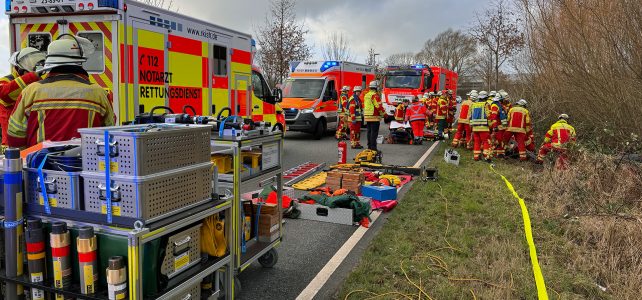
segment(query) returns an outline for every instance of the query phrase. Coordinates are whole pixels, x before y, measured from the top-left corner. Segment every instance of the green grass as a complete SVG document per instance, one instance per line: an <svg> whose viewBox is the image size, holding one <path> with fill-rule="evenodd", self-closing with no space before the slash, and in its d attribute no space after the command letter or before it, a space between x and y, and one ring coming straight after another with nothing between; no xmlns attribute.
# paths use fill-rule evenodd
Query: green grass
<svg viewBox="0 0 642 300"><path fill-rule="evenodd" d="M441 147L433 163L439 170L439 179L435 182L417 182L391 214L387 222L369 246L357 267L351 272L340 291L339 298L362 299L374 297L378 299L428 299L427 295L434 299L531 299L536 299L537 295L527 246L524 235L521 211L517 200L512 197L500 177L491 172L487 163L472 161L471 151L459 150L463 157L460 166L446 165L441 158L445 146ZM562 237L562 230L553 222L540 219L531 209L530 214L539 258L551 299L596 299L596 288L589 276L565 269L565 257L572 254L572 245ZM531 172L529 165L514 162L497 161L496 169L507 177L527 203L533 201L533 187L525 184L525 172Z"/></svg>

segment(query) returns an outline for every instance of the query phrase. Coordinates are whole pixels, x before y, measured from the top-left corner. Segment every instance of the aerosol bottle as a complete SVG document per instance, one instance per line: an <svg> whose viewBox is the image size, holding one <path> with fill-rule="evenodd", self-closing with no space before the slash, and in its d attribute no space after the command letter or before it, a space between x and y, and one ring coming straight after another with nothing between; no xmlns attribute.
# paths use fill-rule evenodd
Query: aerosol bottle
<svg viewBox="0 0 642 300"><path fill-rule="evenodd" d="M41 219L31 218L27 219L25 236L28 267L29 276L32 283L43 284L46 277L45 233ZM45 296L44 291L39 289L31 288L31 300L44 300Z"/></svg>
<svg viewBox="0 0 642 300"><path fill-rule="evenodd" d="M77 241L77 247L80 276L80 285L82 294L93 294L95 291L95 286L98 279L97 245L97 240L93 228L89 226L84 226L79 229Z"/></svg>
<svg viewBox="0 0 642 300"><path fill-rule="evenodd" d="M72 275L70 251L70 234L67 228L67 224L63 222L54 222L51 227L50 242L52 252L54 287L58 289L64 289L70 287L72 280ZM67 299L61 294L56 294L54 299L59 300Z"/></svg>
<svg viewBox="0 0 642 300"><path fill-rule="evenodd" d="M115 300L126 299L128 295L127 284L127 279L126 262L122 256L114 256L109 259L108 263L108 267L106 270L106 275L108 287L108 299Z"/></svg>

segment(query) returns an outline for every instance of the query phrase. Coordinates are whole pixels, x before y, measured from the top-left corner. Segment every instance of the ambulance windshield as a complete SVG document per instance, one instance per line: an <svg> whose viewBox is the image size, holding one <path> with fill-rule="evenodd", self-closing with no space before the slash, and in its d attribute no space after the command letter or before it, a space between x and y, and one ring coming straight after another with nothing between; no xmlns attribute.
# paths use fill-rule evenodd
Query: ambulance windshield
<svg viewBox="0 0 642 300"><path fill-rule="evenodd" d="M397 71L389 71L385 77L385 88L396 88L417 89L420 87L421 79L421 71L413 70L401 70Z"/></svg>
<svg viewBox="0 0 642 300"><path fill-rule="evenodd" d="M305 100L315 100L320 98L325 83L325 79L314 79L292 78L288 78L285 82L283 89L283 98L302 98Z"/></svg>

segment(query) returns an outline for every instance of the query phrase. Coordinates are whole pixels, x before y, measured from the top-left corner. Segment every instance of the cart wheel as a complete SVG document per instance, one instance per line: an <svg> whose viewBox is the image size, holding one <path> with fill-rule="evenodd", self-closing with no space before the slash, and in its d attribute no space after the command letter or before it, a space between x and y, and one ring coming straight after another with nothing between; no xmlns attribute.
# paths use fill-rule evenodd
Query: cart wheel
<svg viewBox="0 0 642 300"><path fill-rule="evenodd" d="M278 259L278 254L276 250L275 249L271 249L257 260L264 268L271 268L277 263Z"/></svg>

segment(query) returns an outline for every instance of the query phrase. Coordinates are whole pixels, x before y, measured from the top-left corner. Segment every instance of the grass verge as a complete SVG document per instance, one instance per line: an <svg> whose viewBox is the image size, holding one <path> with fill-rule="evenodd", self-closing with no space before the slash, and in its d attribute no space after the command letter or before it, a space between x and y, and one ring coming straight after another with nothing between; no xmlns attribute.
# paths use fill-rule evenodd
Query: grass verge
<svg viewBox="0 0 642 300"><path fill-rule="evenodd" d="M519 205L499 177L490 171L487 163L473 162L471 151L459 150L463 157L461 166L446 165L439 155L445 148L443 144L433 163L439 170L439 179L435 182L417 182L391 214L386 224L367 249L358 265L345 281L338 297L344 299L535 299L537 294L523 229L523 223ZM563 236L565 232L554 222L549 222L539 213L540 209L533 209L536 187L528 178L532 170L530 165L509 161L497 161L496 169L511 181L528 206L540 263L551 299L609 299L608 294L601 292L591 275L569 268L568 257L575 254L574 245Z"/></svg>

